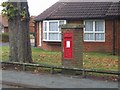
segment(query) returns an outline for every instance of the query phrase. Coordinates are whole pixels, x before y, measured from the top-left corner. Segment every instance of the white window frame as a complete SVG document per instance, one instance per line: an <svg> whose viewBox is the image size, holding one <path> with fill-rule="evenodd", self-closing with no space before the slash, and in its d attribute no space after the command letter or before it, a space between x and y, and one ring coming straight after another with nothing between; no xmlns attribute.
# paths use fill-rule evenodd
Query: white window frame
<svg viewBox="0 0 120 90"><path fill-rule="evenodd" d="M83 40L86 42L105 42L105 20L84 20L84 24L85 26L85 22L88 21L92 21L93 23L93 31L85 31L85 27L84 30L84 32L83 37L84 35L85 34L90 34L88 33L94 34L94 39L95 37L96 32L97 33L100 34L104 34L104 40L94 40L96 39L92 40ZM95 28L95 22L97 21L103 21L103 31L96 31ZM83 38L83 39L84 39L85 38Z"/></svg>
<svg viewBox="0 0 120 90"><path fill-rule="evenodd" d="M39 46L42 46L41 36L42 38L41 31L42 29L41 22L39 22Z"/></svg>
<svg viewBox="0 0 120 90"><path fill-rule="evenodd" d="M4 28L2 24L0 22L0 33L4 33Z"/></svg>
<svg viewBox="0 0 120 90"><path fill-rule="evenodd" d="M64 21L64 24L66 24L66 20L47 20L43 21L43 41L56 42L61 42L61 39L59 39L59 35L61 35L61 32L60 28L57 29L59 30L55 31L50 31L49 28L49 23L52 22L57 22L58 23L58 27L60 25L59 24L60 21ZM50 32L51 33L55 33L59 34L58 37L59 40L50 40L49 37ZM47 33L47 39L44 38L44 33ZM47 30L45 32L45 23L47 23Z"/></svg>

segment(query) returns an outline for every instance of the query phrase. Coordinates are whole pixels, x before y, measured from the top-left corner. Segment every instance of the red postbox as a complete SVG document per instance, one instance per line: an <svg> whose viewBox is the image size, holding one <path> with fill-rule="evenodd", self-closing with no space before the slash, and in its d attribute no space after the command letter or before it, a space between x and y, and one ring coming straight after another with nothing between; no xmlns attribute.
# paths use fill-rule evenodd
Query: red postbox
<svg viewBox="0 0 120 90"><path fill-rule="evenodd" d="M64 33L63 36L64 34L63 39L64 45L63 43L64 47L64 52L63 50L64 54L64 59L68 59L69 60L73 58L73 53L72 48L73 44L72 40L73 38L73 34L71 33Z"/></svg>

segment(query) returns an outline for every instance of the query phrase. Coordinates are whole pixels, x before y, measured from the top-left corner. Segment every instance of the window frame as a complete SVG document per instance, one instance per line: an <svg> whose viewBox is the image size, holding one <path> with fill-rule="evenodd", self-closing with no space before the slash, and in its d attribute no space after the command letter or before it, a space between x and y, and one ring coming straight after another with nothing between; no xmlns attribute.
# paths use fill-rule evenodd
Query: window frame
<svg viewBox="0 0 120 90"><path fill-rule="evenodd" d="M44 20L43 23L43 41L54 42L61 42L60 35L61 35L61 31L59 27L60 24L59 23L60 21L64 21L64 24L66 24L66 20ZM49 24L50 26L50 22L57 22L58 23L58 27L57 31L50 31ZM50 33L52 34L56 34L54 33L58 34L58 40L50 40L49 36L50 38ZM44 34L46 33L47 35L47 39L44 38ZM45 23L47 23L46 32L45 29Z"/></svg>
<svg viewBox="0 0 120 90"><path fill-rule="evenodd" d="M105 42L105 20L84 20L84 24L85 26L85 22L88 21L92 21L93 25L93 31L86 31L85 27L84 30L84 31L83 36L86 37L84 35L87 34L94 34L93 37L94 35L94 40L86 40L83 38L84 42ZM95 26L95 22L97 21L102 21L103 23L103 31L96 31L95 27L96 28ZM104 40L96 40L95 37L96 34L104 34Z"/></svg>

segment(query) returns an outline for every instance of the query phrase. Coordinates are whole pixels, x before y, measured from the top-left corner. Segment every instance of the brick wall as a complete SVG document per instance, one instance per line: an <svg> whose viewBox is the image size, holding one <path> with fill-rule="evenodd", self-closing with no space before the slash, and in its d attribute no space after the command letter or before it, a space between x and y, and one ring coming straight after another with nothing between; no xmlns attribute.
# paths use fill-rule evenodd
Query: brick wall
<svg viewBox="0 0 120 90"><path fill-rule="evenodd" d="M113 26L112 20L106 20L105 23L105 42L83 42L84 51L88 51L89 53L89 51L102 52L112 52L113 50L113 30L112 32L113 28L112 26ZM59 51L61 50L61 43L57 43L51 42L53 43L48 42L50 43L42 41L42 45L41 48L46 49L44 50ZM116 24L117 28L116 31L117 29L116 34L118 34L114 36L117 36L116 39L117 40L116 45L116 51L120 50L119 46L120 45L120 44L119 40L120 41L119 37L120 39L119 35L120 37L120 21L118 20ZM71 22L73 21L68 21L69 25L70 24L78 23L76 24L80 23L80 24L84 22L82 21L75 21ZM36 30L37 34L37 46L39 45L39 39L38 37L39 37L38 33L39 35L38 27L39 27L37 23L37 32ZM42 40L43 40L43 34L42 36ZM43 32L44 31L40 32L43 33ZM117 44L119 43L119 45Z"/></svg>
<svg viewBox="0 0 120 90"><path fill-rule="evenodd" d="M62 56L62 64L64 67L77 68L82 68L83 66L83 50L82 46L83 47L82 41L83 33L82 35L83 31L83 26L79 26L75 28L73 27L77 25L66 25L62 27L62 50L61 48ZM66 43L68 41L70 41L70 47L68 48L65 47L67 46ZM65 52L65 48L66 50L68 52ZM79 37L79 41L78 39Z"/></svg>
<svg viewBox="0 0 120 90"><path fill-rule="evenodd" d="M115 37L116 35L115 41L116 39L115 44L115 50L117 55L120 55L120 20L116 20L115 24L116 22L116 28Z"/></svg>
<svg viewBox="0 0 120 90"><path fill-rule="evenodd" d="M34 33L34 26L29 26L30 33Z"/></svg>
<svg viewBox="0 0 120 90"><path fill-rule="evenodd" d="M106 20L105 23L105 42L83 42L84 50L85 51L89 51L102 52L112 52L112 37L113 39L112 34L112 28L113 30L112 26L112 22L110 20Z"/></svg>
<svg viewBox="0 0 120 90"><path fill-rule="evenodd" d="M34 33L34 17L36 16L32 16L30 17L29 26L29 31L30 33Z"/></svg>
<svg viewBox="0 0 120 90"><path fill-rule="evenodd" d="M54 43L50 42L44 42L43 40L41 48L45 50L56 51L61 51L61 43L60 42L56 43L52 42Z"/></svg>

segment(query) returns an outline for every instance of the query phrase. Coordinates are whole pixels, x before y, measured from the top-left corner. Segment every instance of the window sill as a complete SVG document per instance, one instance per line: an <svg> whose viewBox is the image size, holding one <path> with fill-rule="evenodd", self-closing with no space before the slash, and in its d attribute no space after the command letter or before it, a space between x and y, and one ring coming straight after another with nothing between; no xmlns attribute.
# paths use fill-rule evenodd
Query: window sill
<svg viewBox="0 0 120 90"><path fill-rule="evenodd" d="M84 42L86 42L91 43L89 42L98 43L96 42L102 43L106 41L102 40L104 41L88 41L84 40Z"/></svg>
<svg viewBox="0 0 120 90"><path fill-rule="evenodd" d="M61 40L43 40L43 42L61 42Z"/></svg>

